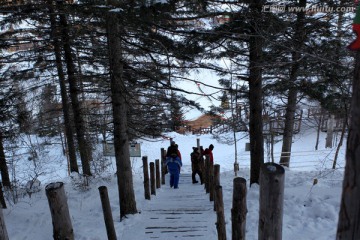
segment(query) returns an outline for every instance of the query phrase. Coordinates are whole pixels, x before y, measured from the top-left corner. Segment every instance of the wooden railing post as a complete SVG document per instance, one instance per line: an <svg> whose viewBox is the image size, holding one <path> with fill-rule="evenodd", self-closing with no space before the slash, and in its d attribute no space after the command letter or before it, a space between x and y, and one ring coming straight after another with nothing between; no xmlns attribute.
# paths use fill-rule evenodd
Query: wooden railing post
<svg viewBox="0 0 360 240"><path fill-rule="evenodd" d="M165 181L166 169L166 163L165 165L166 159L166 152L165 154L166 150L163 148L161 148L161 171L162 169L161 174L162 172L161 180L161 184L165 185Z"/></svg>
<svg viewBox="0 0 360 240"><path fill-rule="evenodd" d="M233 196L231 213L232 227L232 240L245 240L246 220L247 209L246 200L246 194L247 190L246 185L246 181L245 179L240 177L236 177L233 181Z"/></svg>
<svg viewBox="0 0 360 240"><path fill-rule="evenodd" d="M258 235L258 239L265 239L282 240L282 231L283 209L284 187L285 171L283 167L277 164L273 163L266 163L261 166L260 175L260 199L259 220Z"/></svg>
<svg viewBox="0 0 360 240"><path fill-rule="evenodd" d="M203 179L204 183L205 181L205 162L204 160L202 151L200 149L203 149L203 146L200 146L199 149L201 163L201 168Z"/></svg>
<svg viewBox="0 0 360 240"><path fill-rule="evenodd" d="M216 214L217 212L217 222L216 224L218 236L218 240L226 240L226 228L225 224L224 207L223 201L222 186L218 186L215 188L215 192L217 201L216 200L217 205L216 210L217 208Z"/></svg>
<svg viewBox="0 0 360 240"><path fill-rule="evenodd" d="M149 178L148 161L147 156L143 156L142 158L143 164L144 183L144 189L145 199L149 200L151 199L150 194L150 187Z"/></svg>
<svg viewBox="0 0 360 240"><path fill-rule="evenodd" d="M156 195L156 189L155 185L156 187L155 178L155 166L154 162L150 162L150 175L151 191L151 195Z"/></svg>
<svg viewBox="0 0 360 240"><path fill-rule="evenodd" d="M205 155L205 187L206 193L209 193L210 191L209 185L210 177L209 173L210 163L210 159L209 155Z"/></svg>
<svg viewBox="0 0 360 240"><path fill-rule="evenodd" d="M220 184L220 166L219 164L215 164L214 167L214 188L215 190L216 186L219 186ZM214 211L216 211L216 194L214 194Z"/></svg>
<svg viewBox="0 0 360 240"><path fill-rule="evenodd" d="M111 208L108 195L107 187L105 186L101 186L98 188L102 205L102 209L103 211L105 224L108 238L108 240L115 240L117 239L112 214Z"/></svg>
<svg viewBox="0 0 360 240"><path fill-rule="evenodd" d="M61 182L52 183L48 184L45 188L48 201L52 218L53 228L53 239L63 239L74 240L74 233L72 225L69 211L65 192L64 188L64 184Z"/></svg>
<svg viewBox="0 0 360 240"><path fill-rule="evenodd" d="M156 188L160 188L161 187L160 180L160 165L159 161L160 163L159 159L157 159L155 160L156 176Z"/></svg>
<svg viewBox="0 0 360 240"><path fill-rule="evenodd" d="M214 185L216 186L220 185L220 165L218 164L214 164Z"/></svg>
<svg viewBox="0 0 360 240"><path fill-rule="evenodd" d="M210 201L214 201L214 193L215 189L214 178L214 166L213 162L210 161L209 166L209 197Z"/></svg>

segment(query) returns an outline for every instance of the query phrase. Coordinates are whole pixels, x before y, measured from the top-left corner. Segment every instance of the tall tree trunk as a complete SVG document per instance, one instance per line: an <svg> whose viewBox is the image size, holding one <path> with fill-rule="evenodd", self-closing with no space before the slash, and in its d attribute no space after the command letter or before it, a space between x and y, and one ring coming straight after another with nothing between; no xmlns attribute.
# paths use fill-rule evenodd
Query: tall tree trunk
<svg viewBox="0 0 360 240"><path fill-rule="evenodd" d="M360 239L360 206L359 202L360 196L360 51L357 50L355 60L355 67L353 83L352 97L349 130L346 152L346 162L343 185L343 190L341 200L337 233L337 239Z"/></svg>
<svg viewBox="0 0 360 240"><path fill-rule="evenodd" d="M337 147L334 158L333 163L332 169L335 169L336 168L337 160L339 154L340 148L341 148L343 144L343 140L345 135L347 123L347 117L344 117L343 124L341 132L341 134L338 146ZM346 106L345 107L346 109Z"/></svg>
<svg viewBox="0 0 360 240"><path fill-rule="evenodd" d="M133 214L137 213L135 197L133 186L133 181L129 150L129 142L128 138L126 94L127 94L123 73L123 64L122 55L121 38L120 40L121 33L118 16L116 12L109 12L107 22L108 48L110 67L111 89L114 129L114 138L115 154L117 171L118 187L120 203L120 216L121 218L128 214Z"/></svg>
<svg viewBox="0 0 360 240"><path fill-rule="evenodd" d="M316 139L315 150L318 150L319 141L321 128L323 120L323 110L321 109L320 115L318 120L319 120L317 128L317 134ZM316 120L316 115L315 118Z"/></svg>
<svg viewBox="0 0 360 240"><path fill-rule="evenodd" d="M293 133L294 131L295 117L297 98L298 93L297 86L295 86L295 82L297 78L300 67L300 60L301 56L300 51L304 43L304 39L306 35L304 31L305 19L305 13L306 12L302 11L297 14L297 19L293 41L295 42L294 47L292 54L292 61L293 63L291 69L289 81L290 87L288 93L288 100L286 109L285 120L284 132L283 137L282 151L280 159L280 164L284 166L289 167L292 144ZM306 0L300 0L299 7L306 7Z"/></svg>
<svg viewBox="0 0 360 240"><path fill-rule="evenodd" d="M73 132L69 110L68 96L66 88L64 72L61 57L61 49L59 40L57 35L56 37L57 27L56 20L54 15L54 11L52 5L52 0L49 1L50 5L50 17L52 33L52 37L53 43L57 69L59 80L60 91L61 95L63 115L64 119L65 131L70 167L70 172L79 172L78 167L76 155L76 150L73 136Z"/></svg>
<svg viewBox="0 0 360 240"><path fill-rule="evenodd" d="M292 141L294 128L295 120L296 105L297 99L297 94L298 92L294 85L289 89L288 96L288 101L286 109L285 120L284 132L283 137L282 150L280 160L280 164L284 166L289 167L290 163L291 150L292 146ZM290 81L295 81L296 77L295 75L293 80L292 78ZM297 72L298 71L293 68L293 70Z"/></svg>
<svg viewBox="0 0 360 240"><path fill-rule="evenodd" d="M343 10L338 12L337 31L336 37L337 39L337 43L335 46L335 51L336 55L335 56L335 61L337 62L337 66L341 64L340 59L341 59L340 55L343 47L341 43L342 42L344 19L344 14ZM328 120L328 124L326 142L325 148L332 148L333 146L334 131L335 117L334 112L332 112ZM342 143L343 135L345 130L343 127L341 135L341 139L336 151L336 156L335 156L333 168L335 168L336 160L339 149L341 147ZM340 4L341 6L345 4L347 0L340 0ZM346 112L346 104L345 102L343 108Z"/></svg>
<svg viewBox="0 0 360 240"><path fill-rule="evenodd" d="M327 132L325 148L332 148L334 131L334 115L332 114L331 113L327 121Z"/></svg>
<svg viewBox="0 0 360 240"><path fill-rule="evenodd" d="M0 207L0 239L3 240L9 240L9 239L6 226L4 217L2 209Z"/></svg>
<svg viewBox="0 0 360 240"><path fill-rule="evenodd" d="M78 144L81 159L83 174L91 176L90 165L91 160L92 162L92 148L90 143L86 139L86 132L83 113L78 99L79 94L78 83L74 61L70 43L70 37L68 31L68 25L67 20L65 14L61 13L60 16L60 22L62 29L62 37L66 63L69 85L70 95L72 106L75 126ZM58 4L62 4L62 2L57 2Z"/></svg>
<svg viewBox="0 0 360 240"><path fill-rule="evenodd" d="M252 27L252 33L249 40L249 50L250 48L249 57L249 94L250 116L249 126L250 140L250 155L251 159L250 174L250 185L254 183L259 183L260 169L261 166L264 162L264 144L263 133L262 110L262 70L263 40L260 33L255 29L261 26ZM253 24L256 25L256 19L261 19L261 15L263 0L257 0L252 4L250 6L250 10L254 15Z"/></svg>
<svg viewBox="0 0 360 240"><path fill-rule="evenodd" d="M3 138L1 130L0 133L0 168L2 183L3 186L6 187L11 188L11 184L9 174L7 165L6 160L3 143Z"/></svg>

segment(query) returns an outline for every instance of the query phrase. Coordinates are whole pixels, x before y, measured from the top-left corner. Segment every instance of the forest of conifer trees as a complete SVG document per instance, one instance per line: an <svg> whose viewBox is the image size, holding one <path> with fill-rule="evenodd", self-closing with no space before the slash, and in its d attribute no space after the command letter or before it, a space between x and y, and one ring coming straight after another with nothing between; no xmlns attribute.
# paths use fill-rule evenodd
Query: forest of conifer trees
<svg viewBox="0 0 360 240"><path fill-rule="evenodd" d="M232 114L228 125L247 124L250 138L251 166L250 184L258 184L260 167L264 160L264 126L279 118L276 133L283 141L280 163L289 167L291 160L291 146L299 113L306 109L316 132L326 123L328 135L328 146L332 148L331 131L340 131L343 137L347 133L350 114L351 91L354 69L354 53L345 48L354 38L351 28L355 6L353 1L335 1L306 0L292 1L196 1L192 0L176 1L80 0L76 1L56 0L1 0L0 5L0 168L3 187L12 188L6 160L7 146L21 136L34 135L49 138L60 135L69 161L70 172L77 172L89 176L93 174L89 165L93 158L94 145L101 141L114 140L119 190L119 195L128 196L120 199L122 217L136 212L128 147L129 141L146 136L159 137L165 131L175 131L184 125L184 108L193 108L212 114L220 114L232 108L238 109L238 102L243 106L240 114ZM180 87L185 83L198 83L198 79L192 79L191 74L200 70L215 73L218 77L216 82L202 78L200 83L218 90L216 94L208 95ZM205 95L223 103L204 110L199 103L190 99L190 95ZM309 11L289 11L289 7L305 7ZM322 9L340 7L345 10L327 12ZM334 129L335 121L342 124Z"/></svg>

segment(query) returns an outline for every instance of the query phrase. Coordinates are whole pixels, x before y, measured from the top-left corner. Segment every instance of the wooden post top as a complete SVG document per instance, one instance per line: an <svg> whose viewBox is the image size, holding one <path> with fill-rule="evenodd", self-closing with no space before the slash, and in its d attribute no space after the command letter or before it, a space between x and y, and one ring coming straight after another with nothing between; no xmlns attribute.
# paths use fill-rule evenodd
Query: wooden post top
<svg viewBox="0 0 360 240"><path fill-rule="evenodd" d="M263 172L269 175L281 175L285 173L285 168L280 165L275 163L269 162L268 163L264 163L261 167L261 171L265 171Z"/></svg>
<svg viewBox="0 0 360 240"><path fill-rule="evenodd" d="M49 184L45 187L46 191L50 191L58 189L62 187L64 183L62 182L53 182L55 183L51 183Z"/></svg>
<svg viewBox="0 0 360 240"><path fill-rule="evenodd" d="M235 177L233 180L234 185L241 184L245 183L246 185L246 179L241 177Z"/></svg>

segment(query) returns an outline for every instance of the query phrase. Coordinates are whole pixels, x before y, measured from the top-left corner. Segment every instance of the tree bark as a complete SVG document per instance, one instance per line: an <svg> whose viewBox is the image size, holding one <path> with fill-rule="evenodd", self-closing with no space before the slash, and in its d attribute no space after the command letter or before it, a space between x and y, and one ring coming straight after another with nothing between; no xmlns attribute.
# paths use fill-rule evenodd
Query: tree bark
<svg viewBox="0 0 360 240"><path fill-rule="evenodd" d="M53 8L51 7L53 1L51 0L49 2L49 7L51 27L52 31L51 36L53 41L52 43L54 47L55 58L56 64L59 80L60 91L62 104L62 109L63 113L65 130L68 154L69 158L70 172L79 172L78 167L76 155L76 151L75 144L73 136L73 129L71 123L71 119L69 109L68 97L66 88L65 79L62 61L61 56L61 49L59 40L56 34L57 30L56 21Z"/></svg>
<svg viewBox="0 0 360 240"><path fill-rule="evenodd" d="M325 148L332 148L333 140L334 124L334 115L332 114L331 113L327 121L327 132Z"/></svg>
<svg viewBox="0 0 360 240"><path fill-rule="evenodd" d="M0 184L0 198L1 208L6 209L7 207L3 191L3 187L1 183Z"/></svg>
<svg viewBox="0 0 360 240"><path fill-rule="evenodd" d="M86 139L86 134L85 123L83 117L83 113L78 98L79 93L78 84L78 80L76 76L76 70L70 43L70 37L68 31L68 25L66 17L64 14L60 14L60 22L62 29L62 37L64 50L64 54L66 63L69 85L70 95L73 112L75 126L78 144L79 150L82 166L83 174L91 177L90 163L92 160L92 148L90 143ZM61 5L63 2L56 2Z"/></svg>
<svg viewBox="0 0 360 240"><path fill-rule="evenodd" d="M317 128L317 134L316 139L315 150L318 150L319 141L320 135L321 127L323 120L323 110L321 109L319 120ZM316 115L315 118L316 120Z"/></svg>
<svg viewBox="0 0 360 240"><path fill-rule="evenodd" d="M0 208L0 239L3 240L9 240L9 239L6 227L3 213L2 208Z"/></svg>
<svg viewBox="0 0 360 240"><path fill-rule="evenodd" d="M118 186L120 202L120 216L121 218L129 214L133 214L137 213L135 197L133 186L133 179L130 159L127 120L127 109L126 94L127 94L123 72L123 65L121 43L121 38L120 40L121 33L118 16L116 12L109 12L107 20L108 47L110 66L111 91L114 127L114 137L115 153L117 172Z"/></svg>
<svg viewBox="0 0 360 240"><path fill-rule="evenodd" d="M343 185L343 190L341 200L337 233L337 239L360 239L360 207L359 203L360 195L360 52L357 50L355 60L355 68L354 72L352 96L349 130L346 152L346 162Z"/></svg>
<svg viewBox="0 0 360 240"><path fill-rule="evenodd" d="M305 11L300 11L297 15L297 20L295 28L294 39L294 50L292 53L292 61L293 63L291 69L289 81L290 87L288 93L288 100L286 109L285 120L284 132L283 137L282 151L280 159L280 164L284 166L289 167L290 163L290 159L295 120L295 116L297 99L298 91L295 82L297 78L300 67L300 61L301 57L300 50L304 44L304 40L306 35L304 31L305 19ZM306 7L306 0L300 0L299 7Z"/></svg>
<svg viewBox="0 0 360 240"><path fill-rule="evenodd" d="M1 174L2 184L4 187L11 188L11 184L9 175L8 168L6 161L6 160L3 143L3 138L1 130L0 132L0 170Z"/></svg>
<svg viewBox="0 0 360 240"><path fill-rule="evenodd" d="M296 106L297 98L297 94L298 92L295 86L293 86L289 89L288 96L288 101L286 109L284 130L282 148L280 160L280 164L284 166L288 167L290 166L290 162L292 143L295 119ZM290 77L290 81L293 82L296 80L296 76L292 77ZM292 72L297 75L295 68L295 66L292 67ZM294 64L297 65L299 64ZM298 69L299 65L297 68Z"/></svg>
<svg viewBox="0 0 360 240"><path fill-rule="evenodd" d="M249 41L249 46L250 50L249 55L249 95L250 119L249 124L250 146L250 155L251 159L250 170L250 185L254 183L259 183L260 168L264 160L264 146L263 132L262 109L262 70L263 40L260 33L253 27L251 31L252 31ZM250 4L250 10L254 15L253 24L256 25L256 20L261 19L262 15L262 8L263 0L257 0Z"/></svg>
<svg viewBox="0 0 360 240"><path fill-rule="evenodd" d="M335 169L337 164L337 160L338 158L339 152L343 144L343 142L345 134L347 123L347 117L345 116L344 118L341 134L340 138L335 154L334 158L333 163L332 169Z"/></svg>

